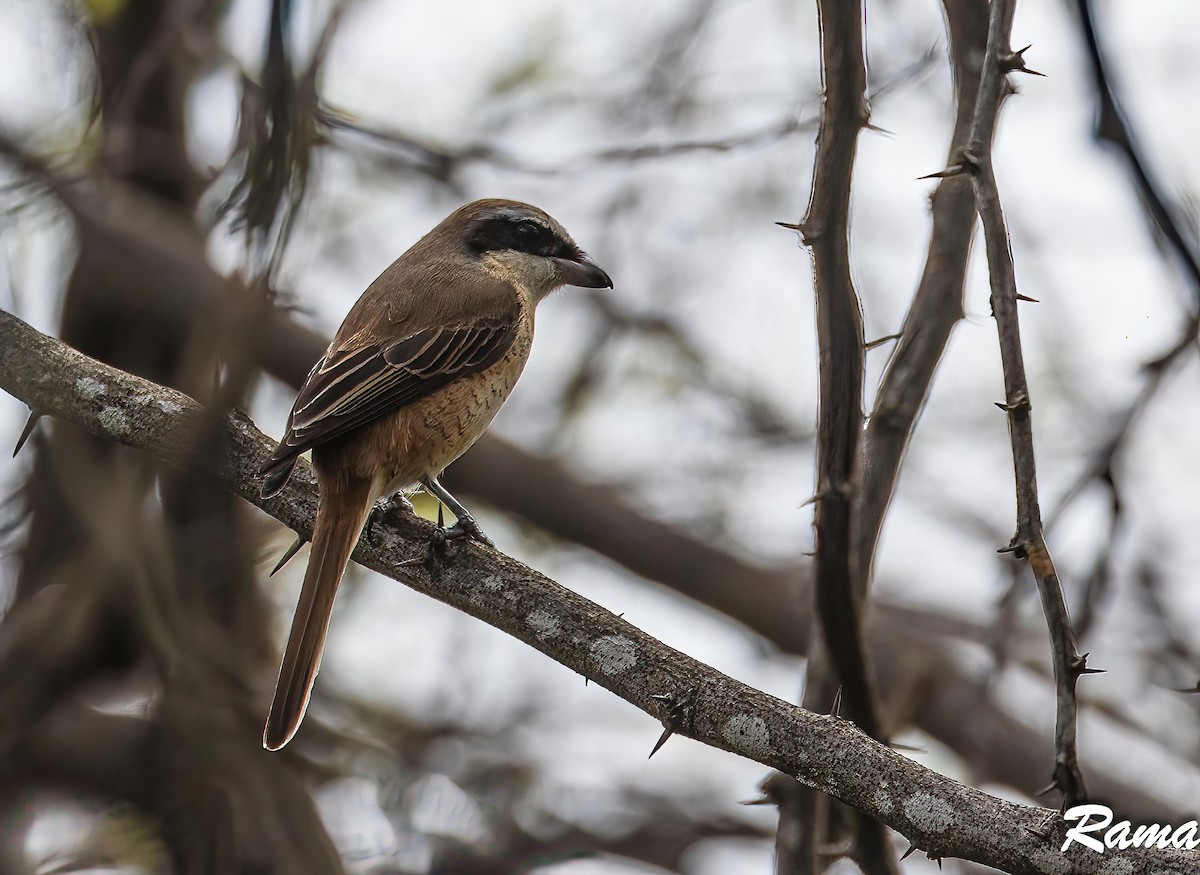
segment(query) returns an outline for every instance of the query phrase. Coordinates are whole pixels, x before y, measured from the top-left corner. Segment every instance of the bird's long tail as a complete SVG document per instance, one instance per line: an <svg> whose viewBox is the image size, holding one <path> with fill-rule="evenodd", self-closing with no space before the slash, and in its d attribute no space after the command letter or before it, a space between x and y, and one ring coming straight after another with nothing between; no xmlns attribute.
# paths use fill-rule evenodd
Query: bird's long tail
<svg viewBox="0 0 1200 875"><path fill-rule="evenodd" d="M278 750L289 742L298 729L307 707L322 655L335 597L343 572L367 518L371 501L371 483L367 480L332 477L321 485L321 494L314 529L310 558L281 666L274 697L264 729L263 744L269 750Z"/></svg>

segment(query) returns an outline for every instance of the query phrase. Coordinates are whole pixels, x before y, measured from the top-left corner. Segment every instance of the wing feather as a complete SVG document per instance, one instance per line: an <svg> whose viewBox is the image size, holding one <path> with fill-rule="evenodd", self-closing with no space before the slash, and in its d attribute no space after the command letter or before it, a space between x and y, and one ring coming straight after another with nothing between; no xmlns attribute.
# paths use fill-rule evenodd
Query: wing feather
<svg viewBox="0 0 1200 875"><path fill-rule="evenodd" d="M373 342L360 346L333 349L313 368L296 398L285 436L260 472L266 475L262 493L269 497L280 490L300 454L398 410L465 376L481 372L501 360L511 347L515 333L515 313L510 317L488 317L451 325L433 326L392 342Z"/></svg>

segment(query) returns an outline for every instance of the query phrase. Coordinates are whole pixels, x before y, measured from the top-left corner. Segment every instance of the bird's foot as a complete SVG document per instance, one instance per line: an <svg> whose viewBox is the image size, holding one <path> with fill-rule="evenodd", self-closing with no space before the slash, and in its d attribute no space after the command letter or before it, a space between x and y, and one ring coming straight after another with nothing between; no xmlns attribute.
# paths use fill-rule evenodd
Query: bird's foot
<svg viewBox="0 0 1200 875"><path fill-rule="evenodd" d="M470 538L495 550L495 545L482 530L470 514L463 514L453 526L439 529L440 535L447 540L463 538Z"/></svg>
<svg viewBox="0 0 1200 875"><path fill-rule="evenodd" d="M375 532L376 526L384 521L389 514L397 510L403 510L409 513L415 513L412 503L403 493L399 492L377 502L369 513L365 529L367 539L370 543L375 543Z"/></svg>

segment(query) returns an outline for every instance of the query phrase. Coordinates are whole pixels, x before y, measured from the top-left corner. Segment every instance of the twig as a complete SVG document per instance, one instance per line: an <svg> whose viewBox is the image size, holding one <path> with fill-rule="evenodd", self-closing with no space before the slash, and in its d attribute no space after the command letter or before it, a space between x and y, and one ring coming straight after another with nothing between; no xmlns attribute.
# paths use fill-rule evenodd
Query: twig
<svg viewBox="0 0 1200 875"><path fill-rule="evenodd" d="M1156 183L1118 100L1098 34L1092 0L1075 0L1098 104L1094 134L1097 141L1109 144L1126 162L1147 217L1166 242L1182 267L1193 299L1192 311L1181 327L1180 333L1169 349L1147 364L1145 382L1096 454L1092 464L1079 476L1049 515L1048 528L1052 526L1089 484L1113 469L1116 459L1141 415L1164 384L1181 356L1191 348L1200 331L1200 257L1190 235L1181 226L1177 211Z"/></svg>
<svg viewBox="0 0 1200 875"><path fill-rule="evenodd" d="M1056 691L1056 714L1054 783L1062 793L1067 808L1084 800L1088 794L1078 761L1076 731L1077 718L1076 681L1086 670L1086 658L1079 654L1062 588L1044 537L1038 498L1029 391L1024 369L1018 317L1015 273L1005 220L991 160L991 146L995 123L994 107L1006 85L1006 73L1025 68L1022 56L1012 51L1008 41L1016 0L992 0L986 53L970 142L960 159L972 175L987 250L993 313L997 323L1005 386L1005 404L1013 453L1016 486L1017 528L1008 550L1028 561L1036 579L1049 632Z"/></svg>
<svg viewBox="0 0 1200 875"><path fill-rule="evenodd" d="M844 720L814 714L742 684L665 645L620 618L500 553L465 544L433 575L418 567L397 568L396 558L427 549L433 525L400 513L378 528L373 542L360 541L354 558L362 564L493 625L587 677L661 721L672 711L664 696L677 700L693 694L694 717L677 727L679 733L783 771L889 825L931 854L972 860L1018 875L1094 871L1093 853L1077 845L1060 855L1065 824L1046 809L1013 804L950 780L873 741ZM0 387L51 415L93 433L143 451L171 466L202 466L237 494L301 533L310 533L317 499L310 465L301 464L284 494L267 501L260 500L254 471L274 446L242 413L226 417L227 446L222 456L194 459L192 427L206 416L191 398L90 359L0 310ZM1122 858L1163 872L1192 873L1200 863L1200 852L1133 848ZM1052 817L1048 834L1038 828Z"/></svg>
<svg viewBox="0 0 1200 875"><path fill-rule="evenodd" d="M452 148L431 144L414 135L398 129L388 129L357 120L333 107L322 106L317 109L317 118L321 125L332 131L346 131L401 153L407 165L440 181L446 181L463 165L480 162L515 172L539 176L550 176L587 171L611 165L649 161L696 153L725 153L769 145L787 137L813 130L817 125L817 118L791 114L745 131L709 138L685 138L657 143L608 147L553 163L534 161L480 140ZM893 91L931 67L936 56L932 48L913 63L898 70L870 92L871 99L878 99Z"/></svg>

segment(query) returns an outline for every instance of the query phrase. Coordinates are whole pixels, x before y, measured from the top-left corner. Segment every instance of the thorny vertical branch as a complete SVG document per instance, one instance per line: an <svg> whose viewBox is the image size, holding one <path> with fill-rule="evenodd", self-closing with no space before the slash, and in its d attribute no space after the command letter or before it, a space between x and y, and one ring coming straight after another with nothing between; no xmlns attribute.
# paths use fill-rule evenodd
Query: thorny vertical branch
<svg viewBox="0 0 1200 875"><path fill-rule="evenodd" d="M846 715L873 738L883 739L883 729L862 633L862 600L866 589L854 581L852 556L853 480L863 417L862 405L864 338L860 304L851 273L849 251L849 212L852 177L858 133L869 123L861 3L818 0L823 96L810 199L804 220L796 228L812 252L816 301L820 383L816 509L815 600L820 626L810 648L805 706L829 709L826 658L835 671ZM799 847L787 849L777 841L779 870L790 866L801 872L820 871L818 847L825 837L827 802L801 790L796 813L803 821L798 830ZM856 816L857 837L851 854L868 873L897 872L885 829L868 819Z"/></svg>
<svg viewBox="0 0 1200 875"><path fill-rule="evenodd" d="M992 0L987 45L971 138L960 163L972 174L988 259L993 313L997 323L1005 386L1005 403L1013 454L1016 486L1017 528L1008 550L1029 562L1036 580L1049 631L1056 688L1056 714L1054 782L1069 807L1086 799L1086 788L1077 755L1077 705L1075 687L1079 676L1087 671L1085 657L1079 654L1062 588L1044 537L1038 497L1031 419L1031 405L1024 367L1017 310L1017 294L1014 263L990 155L996 115L989 109L999 100L1008 72L1025 70L1021 52L1013 52L1008 41L1016 0Z"/></svg>
<svg viewBox="0 0 1200 875"><path fill-rule="evenodd" d="M818 2L823 66L824 96L810 200L805 218L797 228L812 251L820 367L816 525L816 600L827 643L841 685L846 713L868 734L879 739L883 732L862 644L859 600L851 575L850 530L854 466L862 419L863 350L864 340L860 306L850 271L848 222L851 181L858 133L867 123L866 78L859 2Z"/></svg>

